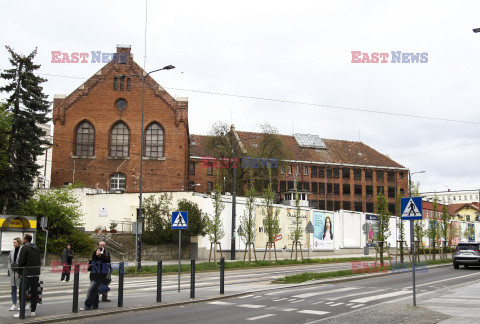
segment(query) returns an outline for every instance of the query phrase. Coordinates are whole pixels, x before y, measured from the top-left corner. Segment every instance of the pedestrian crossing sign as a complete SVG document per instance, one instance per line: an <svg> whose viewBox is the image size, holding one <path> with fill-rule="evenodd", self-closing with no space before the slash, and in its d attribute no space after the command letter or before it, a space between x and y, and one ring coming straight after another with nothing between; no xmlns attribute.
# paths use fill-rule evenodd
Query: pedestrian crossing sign
<svg viewBox="0 0 480 324"><path fill-rule="evenodd" d="M420 220L423 218L422 213L422 198L420 197L408 197L406 198L401 198L401 219L404 220Z"/></svg>
<svg viewBox="0 0 480 324"><path fill-rule="evenodd" d="M176 212L172 212L172 229L187 229L188 221L188 212L186 211L174 211Z"/></svg>

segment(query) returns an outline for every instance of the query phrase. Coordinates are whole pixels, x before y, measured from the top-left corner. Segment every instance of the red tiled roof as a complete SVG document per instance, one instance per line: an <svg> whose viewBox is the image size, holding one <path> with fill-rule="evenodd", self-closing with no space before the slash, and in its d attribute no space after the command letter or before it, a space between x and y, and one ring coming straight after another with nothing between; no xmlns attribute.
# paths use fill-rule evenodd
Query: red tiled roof
<svg viewBox="0 0 480 324"><path fill-rule="evenodd" d="M361 142L355 142L342 140L322 139L328 149L322 149L306 148L300 147L294 136L284 135L279 135L285 146L291 153L291 160L323 163L330 164L346 164L385 167L398 168L405 168L405 167ZM190 135L190 156L208 156L205 146L206 140L209 136L201 135ZM237 131L239 138L243 139L255 136L260 136L257 138L248 140L242 143L246 150L254 144L258 143L261 139L262 133L247 132Z"/></svg>

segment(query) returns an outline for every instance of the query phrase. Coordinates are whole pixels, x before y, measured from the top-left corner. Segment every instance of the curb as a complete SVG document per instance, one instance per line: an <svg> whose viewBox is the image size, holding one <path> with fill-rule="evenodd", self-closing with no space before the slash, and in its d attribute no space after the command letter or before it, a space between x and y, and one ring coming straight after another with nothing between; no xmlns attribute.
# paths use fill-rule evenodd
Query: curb
<svg viewBox="0 0 480 324"><path fill-rule="evenodd" d="M121 308L109 311L105 310L92 310L81 313L72 313L43 318L25 318L21 323L51 323L72 320L80 320L95 317L112 315L124 313L150 310L171 307L181 306L198 303L219 300L247 295L253 293L276 290L287 289L295 287L311 286L320 285L326 283L330 284L347 282L383 276L388 276L402 274L402 272L397 272L393 273L389 272L387 273L357 274L348 276L345 278L333 279L329 278L317 280L313 280L309 282L297 284L280 284L276 287L266 288L239 293L195 300L190 299L185 301L166 304L151 305L147 306L131 308ZM448 263L446 264L442 264L429 266L428 268L438 268L452 266Z"/></svg>

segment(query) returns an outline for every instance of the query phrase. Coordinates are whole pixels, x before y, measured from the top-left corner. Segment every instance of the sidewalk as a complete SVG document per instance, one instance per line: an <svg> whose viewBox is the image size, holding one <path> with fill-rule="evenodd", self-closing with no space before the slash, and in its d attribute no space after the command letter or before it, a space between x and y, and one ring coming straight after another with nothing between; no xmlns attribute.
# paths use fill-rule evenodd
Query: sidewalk
<svg viewBox="0 0 480 324"><path fill-rule="evenodd" d="M480 282L476 281L475 283L464 284L452 290L441 293L436 296L425 301L420 302L419 306L450 316L452 316L450 319L439 322L443 324L458 323L480 323Z"/></svg>

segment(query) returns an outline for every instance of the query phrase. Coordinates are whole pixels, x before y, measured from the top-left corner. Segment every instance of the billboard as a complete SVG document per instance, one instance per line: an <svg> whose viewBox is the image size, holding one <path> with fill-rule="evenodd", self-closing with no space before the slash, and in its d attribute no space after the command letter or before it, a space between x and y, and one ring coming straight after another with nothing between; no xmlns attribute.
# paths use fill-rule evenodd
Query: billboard
<svg viewBox="0 0 480 324"><path fill-rule="evenodd" d="M314 227L313 244L313 250L334 250L334 237L333 216L334 214L329 212L313 211L313 220L312 222Z"/></svg>
<svg viewBox="0 0 480 324"><path fill-rule="evenodd" d="M366 214L365 235L366 233L366 246L370 247L372 246L376 246L376 240L378 233L378 216L371 214Z"/></svg>

